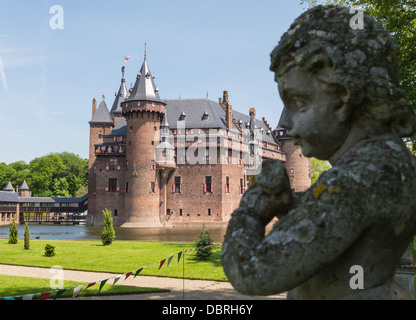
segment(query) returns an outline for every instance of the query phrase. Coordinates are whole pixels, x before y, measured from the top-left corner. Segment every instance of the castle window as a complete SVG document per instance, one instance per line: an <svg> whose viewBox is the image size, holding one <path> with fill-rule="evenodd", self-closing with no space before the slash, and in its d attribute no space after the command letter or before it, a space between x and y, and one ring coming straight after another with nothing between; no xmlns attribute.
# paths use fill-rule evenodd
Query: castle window
<svg viewBox="0 0 416 320"><path fill-rule="evenodd" d="M118 159L116 158L110 158L109 161L109 166L107 167L106 168L107 171L110 171L119 170L118 161Z"/></svg>
<svg viewBox="0 0 416 320"><path fill-rule="evenodd" d="M206 176L205 178L204 189L204 193L213 193L214 191L214 184L212 182L212 176Z"/></svg>
<svg viewBox="0 0 416 320"><path fill-rule="evenodd" d="M118 188L117 183L117 179L115 178L109 178L108 181L108 192L115 192L119 191Z"/></svg>
<svg viewBox="0 0 416 320"><path fill-rule="evenodd" d="M225 191L225 193L230 193L230 185L229 178L230 177L226 176Z"/></svg>
<svg viewBox="0 0 416 320"><path fill-rule="evenodd" d="M294 177L294 170L292 167L290 170L290 177Z"/></svg>
<svg viewBox="0 0 416 320"><path fill-rule="evenodd" d="M156 168L155 161L153 160L151 160L151 170L156 170Z"/></svg>
<svg viewBox="0 0 416 320"><path fill-rule="evenodd" d="M208 212L208 216L211 216L211 209L209 207Z"/></svg>
<svg viewBox="0 0 416 320"><path fill-rule="evenodd" d="M207 147L205 150L205 155L203 160L205 161L203 162L207 162L210 161L209 150Z"/></svg>
<svg viewBox="0 0 416 320"><path fill-rule="evenodd" d="M244 185L243 178L240 178L239 193L242 194L244 193Z"/></svg>
<svg viewBox="0 0 416 320"><path fill-rule="evenodd" d="M125 192L128 193L129 191L129 182L126 182L126 188Z"/></svg>
<svg viewBox="0 0 416 320"><path fill-rule="evenodd" d="M173 189L173 193L182 193L182 188L181 177L179 176L175 176L174 179Z"/></svg>
<svg viewBox="0 0 416 320"><path fill-rule="evenodd" d="M156 192L155 183L156 182L151 182L150 191L150 193L155 193Z"/></svg>
<svg viewBox="0 0 416 320"><path fill-rule="evenodd" d="M118 211L116 208L114 211L114 216L118 216Z"/></svg>

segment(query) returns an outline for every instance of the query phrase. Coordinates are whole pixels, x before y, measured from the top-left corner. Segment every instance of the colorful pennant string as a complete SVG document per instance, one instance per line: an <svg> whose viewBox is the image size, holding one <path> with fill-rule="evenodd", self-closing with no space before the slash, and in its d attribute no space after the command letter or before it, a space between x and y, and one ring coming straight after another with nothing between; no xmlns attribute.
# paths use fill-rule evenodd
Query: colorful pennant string
<svg viewBox="0 0 416 320"><path fill-rule="evenodd" d="M69 290L73 290L72 298L76 298L79 292L87 289L93 286L98 282L100 283L98 293L101 291L104 286L109 280L113 279L113 285L115 285L124 274L125 278L124 281L134 273L134 278L139 275L139 274L144 268L159 264L159 271L168 259L167 267L175 255L178 255L178 264L180 260L186 253L190 255L192 251L196 252L207 248L219 246L223 243L202 247L187 249L181 251L169 257L159 261L140 268L136 270L130 272L106 279L99 281L88 283L74 287L71 287L57 290L40 293L28 294L20 296L0 297L0 300L15 300L18 298L24 300L32 300L35 295L40 295L40 300L47 300L53 292L54 294L54 300L58 299L64 292ZM83 289L84 285L86 287Z"/></svg>

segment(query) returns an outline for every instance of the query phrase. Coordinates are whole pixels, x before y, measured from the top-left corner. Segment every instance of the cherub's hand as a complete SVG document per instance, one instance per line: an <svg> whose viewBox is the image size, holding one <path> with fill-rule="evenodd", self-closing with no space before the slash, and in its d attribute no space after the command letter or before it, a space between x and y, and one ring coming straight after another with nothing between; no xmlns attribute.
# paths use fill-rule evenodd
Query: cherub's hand
<svg viewBox="0 0 416 320"><path fill-rule="evenodd" d="M286 169L281 161L275 160L265 160L263 163L262 170L260 174L252 178L252 183L249 188L244 194L239 207L244 207L249 209L253 216L258 216L265 225L275 217L281 218L288 212L293 203L293 195L290 186L289 179L287 175Z"/></svg>

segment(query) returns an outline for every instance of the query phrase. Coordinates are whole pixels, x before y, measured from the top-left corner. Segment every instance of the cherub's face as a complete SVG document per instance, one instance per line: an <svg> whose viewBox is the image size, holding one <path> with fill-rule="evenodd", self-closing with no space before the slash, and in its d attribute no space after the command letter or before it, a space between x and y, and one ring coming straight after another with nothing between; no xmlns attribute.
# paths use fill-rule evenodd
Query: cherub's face
<svg viewBox="0 0 416 320"><path fill-rule="evenodd" d="M328 160L343 144L349 132L349 126L345 121L341 119L339 110L345 106L338 95L330 92L327 86L315 78L312 73L304 71L298 67L293 67L284 75L278 79L279 87L279 92L285 106L278 126L287 129L287 135L293 137L295 144L301 146L303 154L308 157L314 157L324 160Z"/></svg>

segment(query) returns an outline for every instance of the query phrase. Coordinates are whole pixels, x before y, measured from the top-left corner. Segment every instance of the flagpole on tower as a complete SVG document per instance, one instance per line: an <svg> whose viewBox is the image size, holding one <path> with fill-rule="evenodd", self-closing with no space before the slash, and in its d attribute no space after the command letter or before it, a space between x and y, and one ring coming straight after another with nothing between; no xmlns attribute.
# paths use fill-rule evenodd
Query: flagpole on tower
<svg viewBox="0 0 416 320"><path fill-rule="evenodd" d="M147 48L146 50L147 43L145 41L144 50L144 58L146 61L146 52Z"/></svg>

